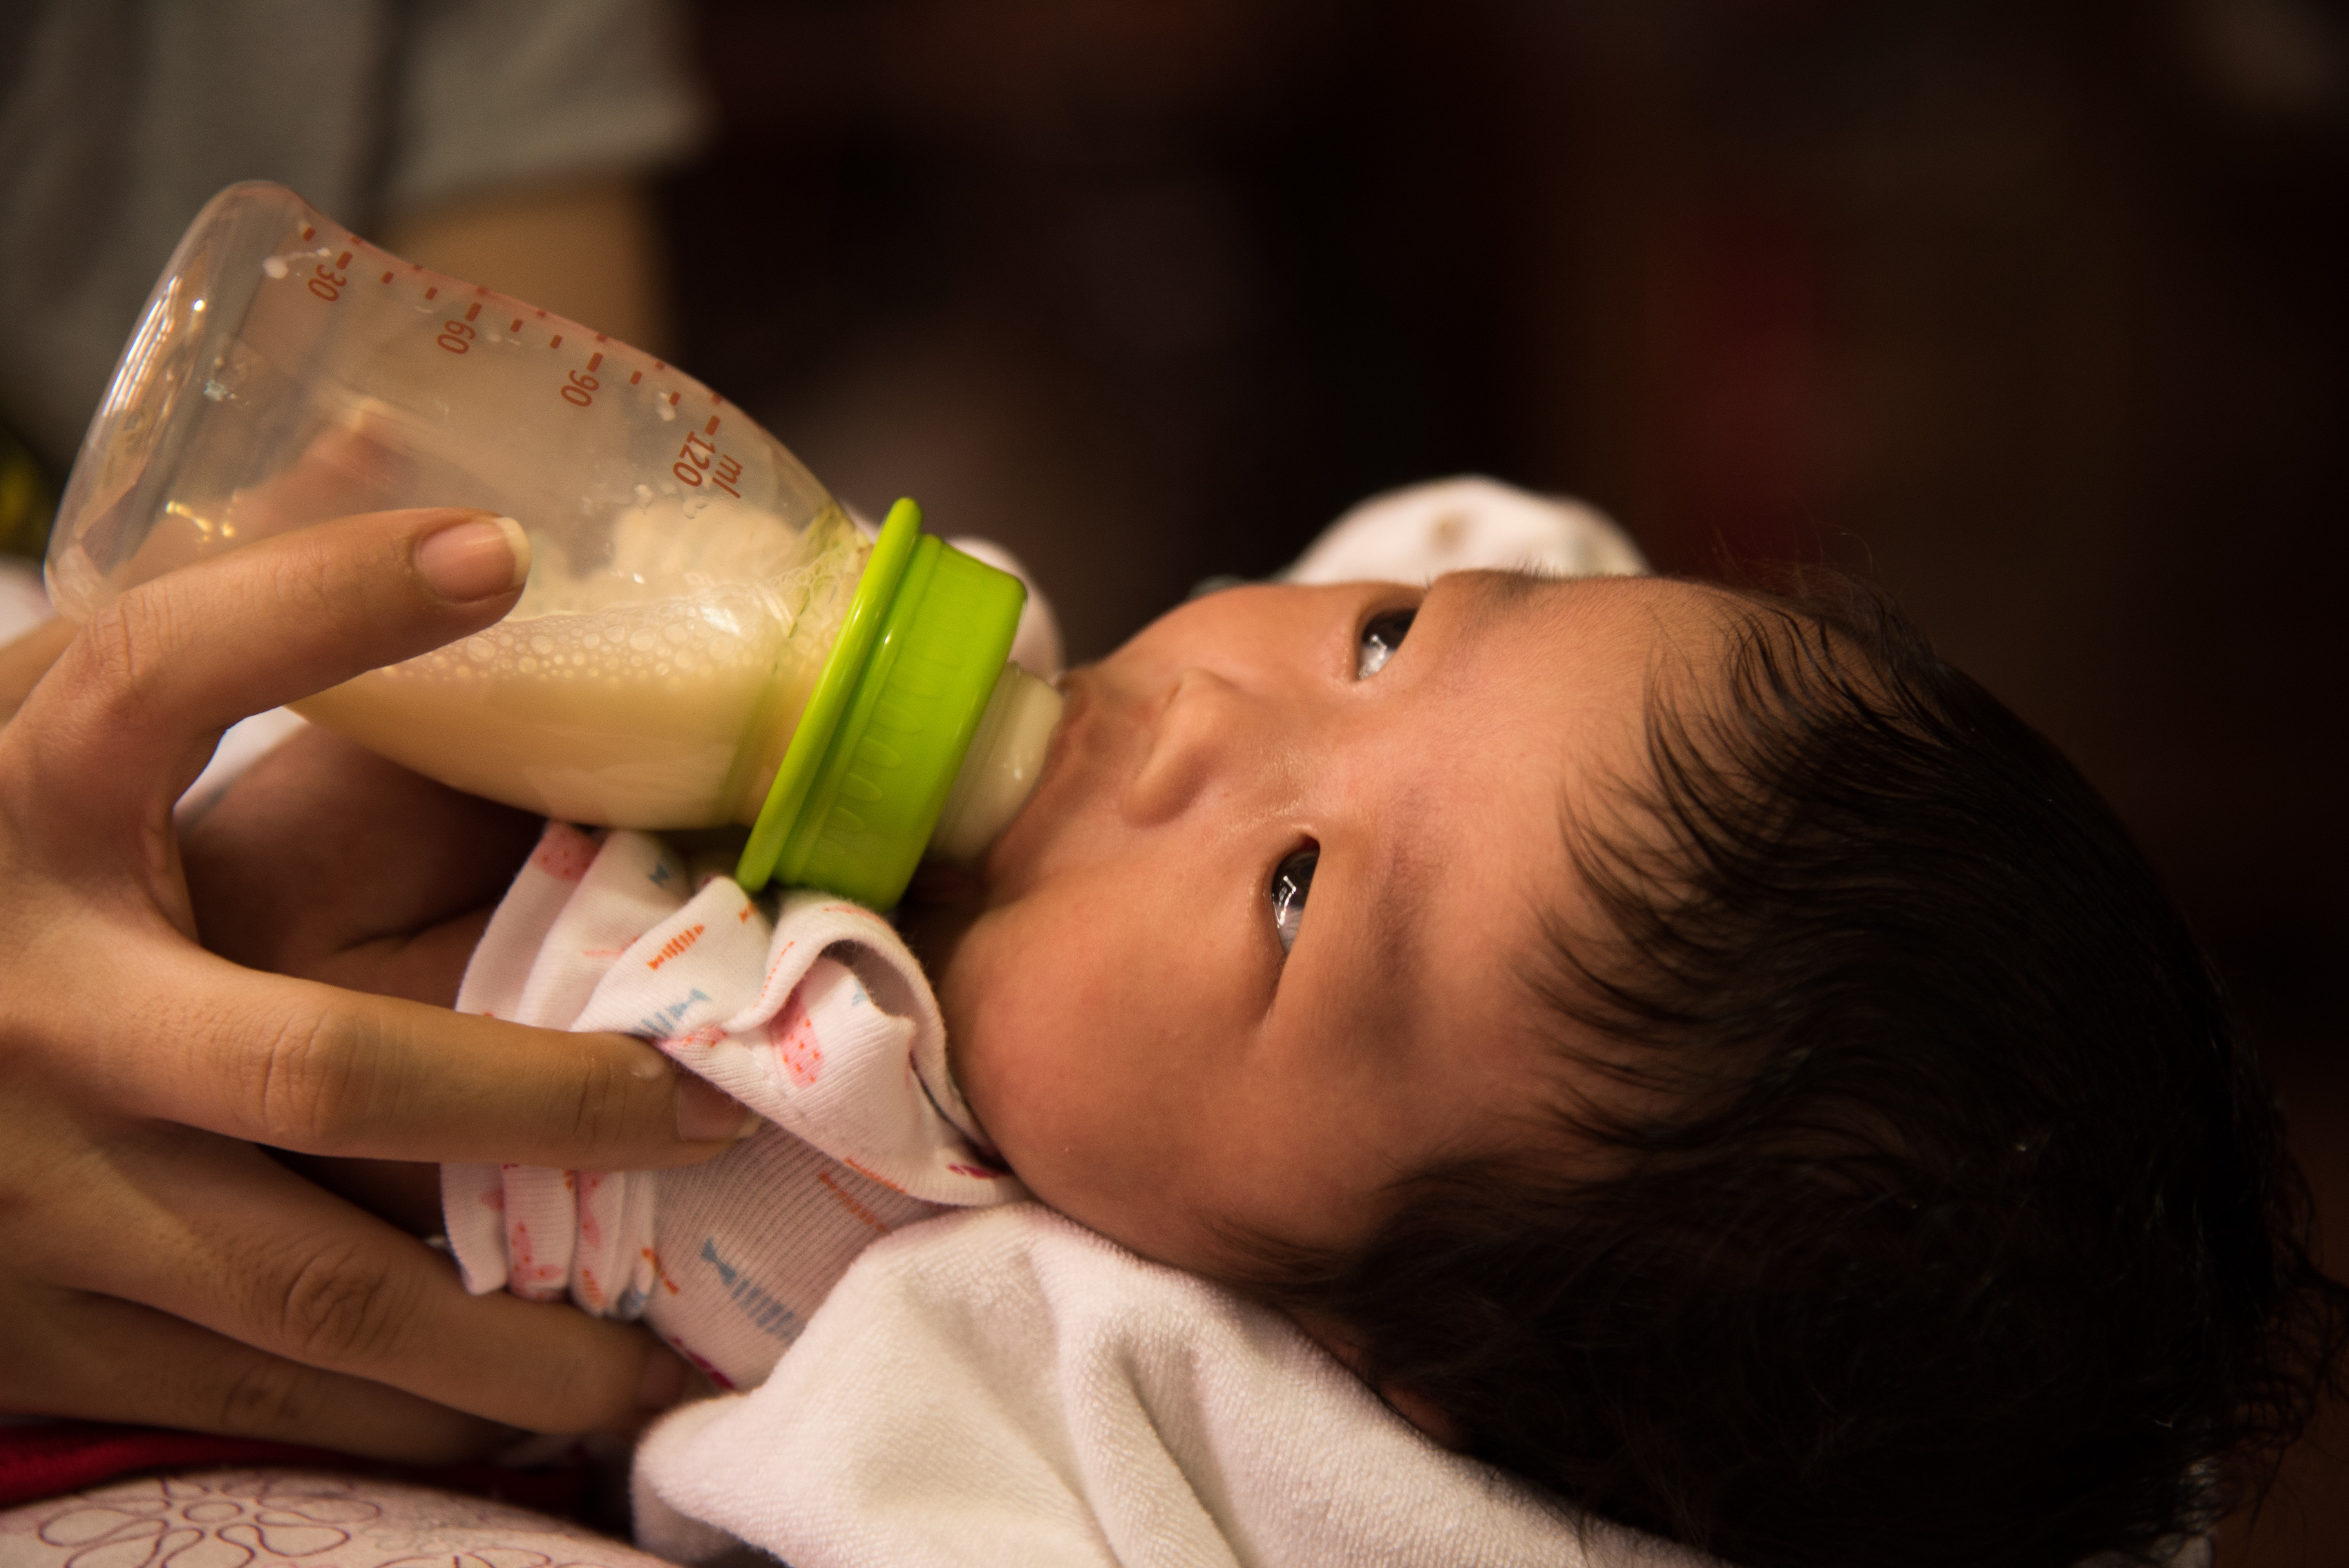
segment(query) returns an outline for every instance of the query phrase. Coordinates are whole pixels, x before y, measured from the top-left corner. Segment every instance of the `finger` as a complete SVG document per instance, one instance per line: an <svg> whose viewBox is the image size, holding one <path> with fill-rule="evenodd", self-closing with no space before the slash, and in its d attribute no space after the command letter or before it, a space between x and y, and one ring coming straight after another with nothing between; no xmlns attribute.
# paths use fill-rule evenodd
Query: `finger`
<svg viewBox="0 0 2349 1568"><path fill-rule="evenodd" d="M295 972L302 976L351 990L419 1002L444 1008L455 1006L464 974L494 912L482 907L409 936L377 938L310 961Z"/></svg>
<svg viewBox="0 0 2349 1568"><path fill-rule="evenodd" d="M262 758L201 820L180 830L181 860L199 932L206 948L250 967L320 978L319 963L359 945L415 935L499 900L536 841L543 824L538 818L451 789L399 767L332 732L310 726ZM454 998L453 983L445 995L365 985L447 1005Z"/></svg>
<svg viewBox="0 0 2349 1568"><path fill-rule="evenodd" d="M151 810L177 797L228 724L425 651L492 623L512 605L528 566L529 547L517 524L476 511L442 509L367 514L305 529L159 578L128 593L95 614L16 715L36 788L85 810Z"/></svg>
<svg viewBox="0 0 2349 1568"><path fill-rule="evenodd" d="M642 1331L581 1314L562 1304L532 1304L503 1294L470 1296L448 1257L297 1177L259 1152L170 1130L113 1152L118 1190L105 1204L116 1228L109 1246L80 1257L45 1255L45 1276L119 1300L135 1301L300 1366L384 1384L487 1419L539 1431L634 1430L682 1390L684 1367Z"/></svg>
<svg viewBox="0 0 2349 1568"><path fill-rule="evenodd" d="M419 1004L243 970L200 951L142 944L112 992L143 1013L94 1045L71 1010L45 1017L45 1033L78 1047L82 1078L108 1106L243 1140L309 1152L434 1161L519 1162L574 1169L648 1169L694 1162L728 1146L757 1124L740 1106L712 1122L706 1104L658 1051L632 1037L526 1027Z"/></svg>
<svg viewBox="0 0 2349 1568"><path fill-rule="evenodd" d="M439 1464L481 1457L512 1440L510 1429L373 1381L302 1366L143 1305L80 1293L53 1293L55 1301L28 1300L23 1292L9 1292L6 1300L11 1330L0 1339L0 1381L8 1408L17 1412L166 1427L222 1435L303 1443L403 1463Z"/></svg>
<svg viewBox="0 0 2349 1568"><path fill-rule="evenodd" d="M78 630L73 622L55 616L28 630L0 649L0 724L11 717L62 653Z"/></svg>

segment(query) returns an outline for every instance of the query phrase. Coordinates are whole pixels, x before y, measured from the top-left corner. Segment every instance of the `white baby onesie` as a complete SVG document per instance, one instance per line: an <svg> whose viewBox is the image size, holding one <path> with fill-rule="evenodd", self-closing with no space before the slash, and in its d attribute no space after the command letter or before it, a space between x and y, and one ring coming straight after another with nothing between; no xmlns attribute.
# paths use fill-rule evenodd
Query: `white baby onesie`
<svg viewBox="0 0 2349 1568"><path fill-rule="evenodd" d="M513 1165L446 1165L442 1198L450 1242L470 1291L570 1300L591 1315L643 1320L724 1387L757 1387L864 1246L944 1207L998 1203L1025 1193L980 1152L978 1128L947 1075L943 1025L917 963L885 920L841 898L802 891L783 894L774 914L722 874L694 878L674 848L644 832L594 833L552 822L492 918L463 978L459 1009L542 1026L638 1034L769 1120L737 1148L698 1167L658 1172L563 1171Z"/></svg>

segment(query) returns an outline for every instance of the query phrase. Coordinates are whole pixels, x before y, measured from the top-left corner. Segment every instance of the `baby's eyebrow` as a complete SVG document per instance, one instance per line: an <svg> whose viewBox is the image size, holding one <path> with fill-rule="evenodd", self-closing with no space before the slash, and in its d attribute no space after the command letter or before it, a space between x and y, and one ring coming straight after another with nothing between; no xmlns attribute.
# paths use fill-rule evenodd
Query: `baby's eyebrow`
<svg viewBox="0 0 2349 1568"><path fill-rule="evenodd" d="M1487 635L1498 623L1525 609L1546 590L1565 580L1521 570L1496 569L1454 574L1436 579L1429 590L1431 599L1442 591L1454 603L1450 611L1455 618L1454 634L1471 640Z"/></svg>

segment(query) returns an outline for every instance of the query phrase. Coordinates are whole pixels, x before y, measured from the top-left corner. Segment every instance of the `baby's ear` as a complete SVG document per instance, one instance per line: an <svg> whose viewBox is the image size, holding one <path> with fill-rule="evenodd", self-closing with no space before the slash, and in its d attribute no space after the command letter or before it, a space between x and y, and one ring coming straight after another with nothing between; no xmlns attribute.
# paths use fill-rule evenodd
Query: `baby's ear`
<svg viewBox="0 0 2349 1568"><path fill-rule="evenodd" d="M1447 1449L1456 1452L1466 1452L1465 1436L1454 1420L1431 1401L1409 1388L1390 1381L1374 1388L1381 1400L1430 1439Z"/></svg>
<svg viewBox="0 0 2349 1568"><path fill-rule="evenodd" d="M1465 1438L1458 1425L1433 1401L1407 1387L1391 1380L1370 1385L1381 1401L1436 1443L1455 1452L1465 1452ZM1289 1315L1301 1329L1350 1371L1368 1383L1364 1369L1366 1358L1358 1338L1346 1326L1326 1314L1291 1308Z"/></svg>

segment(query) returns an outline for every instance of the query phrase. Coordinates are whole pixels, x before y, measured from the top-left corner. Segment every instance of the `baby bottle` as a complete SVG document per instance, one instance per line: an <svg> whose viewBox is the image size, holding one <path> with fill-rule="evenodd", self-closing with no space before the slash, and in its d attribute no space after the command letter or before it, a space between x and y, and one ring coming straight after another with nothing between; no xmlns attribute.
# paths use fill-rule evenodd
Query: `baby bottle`
<svg viewBox="0 0 2349 1568"><path fill-rule="evenodd" d="M328 518L413 506L477 506L520 521L533 555L521 602L499 624L428 655L366 674L295 706L398 762L466 790L567 820L648 830L750 825L740 880L821 886L881 908L895 902L925 849L968 861L980 852L1026 800L1060 710L1059 694L1006 660L1026 591L1018 580L920 533L919 509L901 500L871 543L793 455L712 390L660 361L540 309L398 259L342 229L281 186L233 185L208 203L171 257L122 356L68 481L50 545L47 581L60 612L78 620L159 573Z"/></svg>

